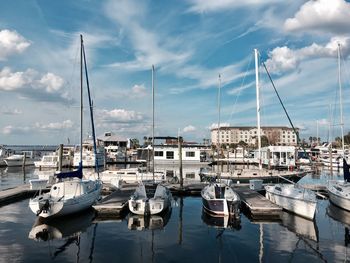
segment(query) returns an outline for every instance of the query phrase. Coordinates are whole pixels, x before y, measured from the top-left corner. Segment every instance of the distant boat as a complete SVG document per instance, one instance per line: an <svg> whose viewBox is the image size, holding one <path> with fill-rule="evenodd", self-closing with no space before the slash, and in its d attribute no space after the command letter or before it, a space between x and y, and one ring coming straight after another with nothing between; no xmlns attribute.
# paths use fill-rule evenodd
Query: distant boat
<svg viewBox="0 0 350 263"><path fill-rule="evenodd" d="M272 185L265 186L266 194L266 198L272 202L280 206L286 210L292 212L296 214L312 220L314 218L316 209L317 201L315 193L313 191L301 187L296 184L295 185L291 184L278 184Z"/></svg>
<svg viewBox="0 0 350 263"><path fill-rule="evenodd" d="M172 195L168 188L161 184L146 184L141 181L133 194L130 198L128 202L128 206L130 211L135 214L140 215L151 215L160 214L165 211L169 208L171 208Z"/></svg>
<svg viewBox="0 0 350 263"><path fill-rule="evenodd" d="M70 172L62 172L55 174L56 178L60 181L52 185L49 193L41 194L38 196L30 199L29 206L36 215L44 218L48 218L67 215L75 213L91 207L96 202L100 195L102 184L100 180L83 180L82 157L82 137L83 129L82 125L83 109L83 99L81 96L81 131L80 162L79 167L77 170ZM90 93L87 76L87 72L84 48L82 34L81 37L81 70L84 61L87 84L89 99L93 138L95 143L94 130L94 126L92 108ZM83 88L81 79L81 95ZM83 75L81 71L81 78ZM96 151L96 144L95 146L95 153Z"/></svg>
<svg viewBox="0 0 350 263"><path fill-rule="evenodd" d="M50 154L42 156L42 157L40 161L35 161L34 163L35 167L40 168L59 168L59 157L57 153L55 152ZM62 167L70 167L72 163L72 157L69 155L62 155Z"/></svg>
<svg viewBox="0 0 350 263"><path fill-rule="evenodd" d="M35 165L34 164L35 159L34 157L34 153L31 151L23 151L22 154L15 154L8 157L4 159L5 162L8 167L23 166Z"/></svg>
<svg viewBox="0 0 350 263"><path fill-rule="evenodd" d="M13 154L13 150L9 149L2 145L0 145L0 167L2 166L6 166L5 159L6 158Z"/></svg>
<svg viewBox="0 0 350 263"><path fill-rule="evenodd" d="M104 147L101 145L97 145L96 148L96 154L94 151L94 143L90 140L85 140L81 147L80 145L75 148L73 163L74 168L75 167L79 167L80 159L80 148L82 148L82 166L84 167L88 167L103 166L105 162L105 156Z"/></svg>

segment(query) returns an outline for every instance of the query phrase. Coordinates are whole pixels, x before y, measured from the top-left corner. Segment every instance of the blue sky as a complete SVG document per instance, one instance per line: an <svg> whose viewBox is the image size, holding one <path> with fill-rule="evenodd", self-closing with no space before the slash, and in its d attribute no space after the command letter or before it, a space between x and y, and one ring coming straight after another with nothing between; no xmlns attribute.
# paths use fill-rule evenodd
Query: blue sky
<svg viewBox="0 0 350 263"><path fill-rule="evenodd" d="M289 1L271 0L215 0L152 1L114 0L107 1L87 0L74 1L18 0L2 0L0 12L0 144L51 144L66 143L68 138L75 144L79 139L79 35L83 33L95 112L97 135L109 130L125 138L142 138L151 134L152 113L151 94L151 64L156 66L155 133L161 136L176 136L179 132L187 140L202 142L203 138L210 138L210 127L215 126L218 120L217 97L220 73L222 82L221 99L221 125L256 126L256 103L253 49L258 48L262 60L267 66L295 126L300 127L302 139L317 134L317 122L319 135L322 139L327 140L330 123L334 126L331 130L334 136L340 136L340 124L337 58L337 44L341 44L344 127L345 132L349 132L349 76L347 60L350 52L350 3L343 0ZM262 122L264 126L285 126L289 125L265 72L260 68ZM87 121L84 131L85 136L90 132L90 126Z"/></svg>

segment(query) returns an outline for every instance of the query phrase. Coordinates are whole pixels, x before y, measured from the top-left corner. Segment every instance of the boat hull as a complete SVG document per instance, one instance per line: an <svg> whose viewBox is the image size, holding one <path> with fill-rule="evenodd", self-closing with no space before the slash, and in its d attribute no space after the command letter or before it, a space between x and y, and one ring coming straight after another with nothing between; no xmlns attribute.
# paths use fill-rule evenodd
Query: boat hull
<svg viewBox="0 0 350 263"><path fill-rule="evenodd" d="M74 197L65 199L63 198L50 198L50 195L48 194L45 196L39 196L30 200L29 205L30 209L36 214L41 217L45 218L49 218L63 216L70 214L76 213L86 209L92 206L92 205L97 199L100 193L103 184L96 183L95 188L93 191ZM47 209L42 209L42 206L46 204L44 203L48 201L48 205ZM38 213L41 209L41 211L38 215Z"/></svg>
<svg viewBox="0 0 350 263"><path fill-rule="evenodd" d="M346 198L343 197L329 190L328 189L329 198L330 202L335 205L339 207L348 211L350 211L350 199Z"/></svg>
<svg viewBox="0 0 350 263"><path fill-rule="evenodd" d="M314 218L317 203L309 201L297 199L287 196L280 195L266 189L266 198L270 200L272 202L280 206L284 209L291 212L311 220Z"/></svg>

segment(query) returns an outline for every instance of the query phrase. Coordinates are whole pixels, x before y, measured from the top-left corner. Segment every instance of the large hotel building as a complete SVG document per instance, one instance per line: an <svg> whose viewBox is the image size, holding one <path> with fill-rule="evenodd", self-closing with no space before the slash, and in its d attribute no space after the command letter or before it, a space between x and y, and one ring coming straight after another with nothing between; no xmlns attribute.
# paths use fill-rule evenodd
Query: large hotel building
<svg viewBox="0 0 350 263"><path fill-rule="evenodd" d="M257 141L257 127L249 126L243 127L220 127L220 144L230 144L232 143L237 144L242 141L250 145L255 145ZM261 127L261 136L266 136L268 140L270 145L278 145L297 146L297 137L295 133L292 128L276 126L274 127L271 126L267 127ZM217 145L218 141L218 129L214 127L211 131L211 138L212 144ZM296 129L298 133L300 129Z"/></svg>

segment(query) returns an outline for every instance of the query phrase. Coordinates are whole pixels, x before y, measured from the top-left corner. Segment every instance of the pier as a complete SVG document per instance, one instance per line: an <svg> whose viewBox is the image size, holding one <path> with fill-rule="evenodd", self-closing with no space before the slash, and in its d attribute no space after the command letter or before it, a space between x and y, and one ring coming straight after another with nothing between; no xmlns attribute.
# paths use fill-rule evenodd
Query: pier
<svg viewBox="0 0 350 263"><path fill-rule="evenodd" d="M0 191L0 206L2 206L18 201L34 196L38 191L39 190L31 190L29 184L24 184L26 185L23 185L8 189ZM41 190L43 191L48 191L51 189L47 188L43 189Z"/></svg>
<svg viewBox="0 0 350 263"><path fill-rule="evenodd" d="M234 189L239 195L241 199L242 205L244 204L245 208L249 210L250 214L253 218L262 217L274 217L278 218L279 217L281 212L282 212L282 208L275 204L270 201L256 191L252 190L248 188L234 188Z"/></svg>

